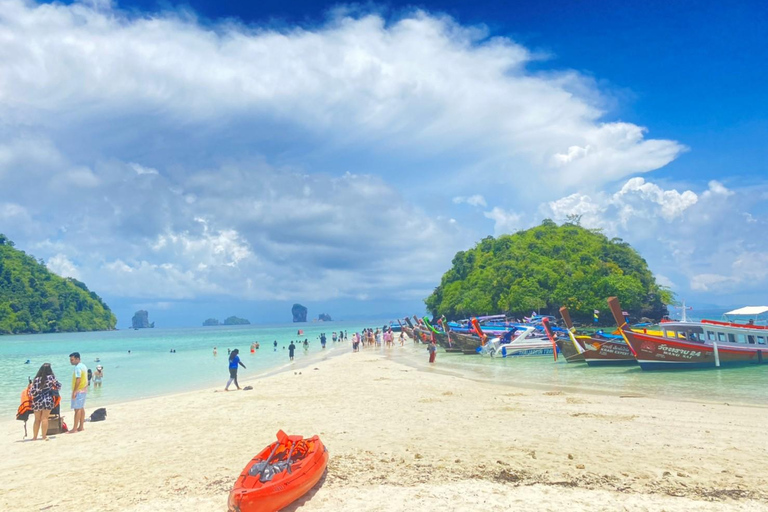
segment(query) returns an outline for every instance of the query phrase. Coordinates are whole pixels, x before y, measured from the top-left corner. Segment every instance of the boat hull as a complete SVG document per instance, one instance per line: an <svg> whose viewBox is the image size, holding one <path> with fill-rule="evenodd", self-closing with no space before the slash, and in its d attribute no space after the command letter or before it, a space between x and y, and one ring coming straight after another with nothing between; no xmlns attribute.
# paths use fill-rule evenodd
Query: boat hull
<svg viewBox="0 0 768 512"><path fill-rule="evenodd" d="M590 366L629 366L638 364L637 360L632 353L629 346L623 341L615 341L589 337L578 338L585 350L584 356L586 363Z"/></svg>
<svg viewBox="0 0 768 512"><path fill-rule="evenodd" d="M483 345L480 338L451 331L450 336L453 343L454 347L461 349L466 354L477 353L477 349Z"/></svg>
<svg viewBox="0 0 768 512"><path fill-rule="evenodd" d="M578 352L569 339L556 339L555 342L558 348L561 355L565 358L566 362L571 363L585 363L585 357L583 352Z"/></svg>
<svg viewBox="0 0 768 512"><path fill-rule="evenodd" d="M717 353L713 344L670 339L625 331L626 338L637 355L637 360L642 370L662 370L708 368L743 366L759 364L768 364L768 347L743 347L723 345L717 345Z"/></svg>

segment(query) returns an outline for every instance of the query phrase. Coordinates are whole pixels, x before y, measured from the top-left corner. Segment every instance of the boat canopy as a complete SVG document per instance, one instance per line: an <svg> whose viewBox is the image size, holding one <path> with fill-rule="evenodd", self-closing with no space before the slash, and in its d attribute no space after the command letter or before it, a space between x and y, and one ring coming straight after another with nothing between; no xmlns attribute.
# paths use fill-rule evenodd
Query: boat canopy
<svg viewBox="0 0 768 512"><path fill-rule="evenodd" d="M748 306L733 310L724 314L727 315L733 315L754 316L762 314L768 312L768 306Z"/></svg>

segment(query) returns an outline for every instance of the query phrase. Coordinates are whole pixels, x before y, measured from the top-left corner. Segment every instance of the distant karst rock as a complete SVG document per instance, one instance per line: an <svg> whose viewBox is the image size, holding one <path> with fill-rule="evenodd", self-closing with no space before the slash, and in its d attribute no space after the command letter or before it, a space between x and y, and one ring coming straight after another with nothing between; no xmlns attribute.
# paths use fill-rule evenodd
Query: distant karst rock
<svg viewBox="0 0 768 512"><path fill-rule="evenodd" d="M145 310L138 310L134 315L132 319L132 326L134 329L147 328L154 328L154 322L150 323L148 319L148 312Z"/></svg>
<svg viewBox="0 0 768 512"><path fill-rule="evenodd" d="M250 321L246 319L237 317L235 316L231 316L227 318L226 318L223 323L225 325L249 325Z"/></svg>
<svg viewBox="0 0 768 512"><path fill-rule="evenodd" d="M306 307L300 304L294 304L292 308L293 322L307 322L307 313L308 311Z"/></svg>
<svg viewBox="0 0 768 512"><path fill-rule="evenodd" d="M318 320L321 321L327 322L328 321L332 321L332 319L330 315L323 313L322 313L318 316Z"/></svg>
<svg viewBox="0 0 768 512"><path fill-rule="evenodd" d="M214 318L209 318L204 321L202 325L205 326L217 326L220 324L219 323L218 319Z"/></svg>

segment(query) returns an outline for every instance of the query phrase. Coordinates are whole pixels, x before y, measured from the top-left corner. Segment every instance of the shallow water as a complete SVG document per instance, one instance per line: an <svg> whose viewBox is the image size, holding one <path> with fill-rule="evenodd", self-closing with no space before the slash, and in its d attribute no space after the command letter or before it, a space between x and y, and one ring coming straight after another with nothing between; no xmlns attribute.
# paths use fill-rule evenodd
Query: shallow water
<svg viewBox="0 0 768 512"><path fill-rule="evenodd" d="M13 419L28 377L34 377L41 364L49 362L62 385L63 411L69 411L68 400L73 370L68 357L69 353L77 351L81 353L83 363L93 371L98 363L104 367L103 388L90 387L86 410L112 403L215 386L224 387L229 376L227 349L239 348L241 359L248 369L239 368L239 379L245 379L292 364L289 360L287 347L291 340L308 339L310 346L306 352L298 342L294 364L299 365L323 354L336 353L348 348L350 344L334 346L330 333L344 329L351 333L365 327L383 326L386 322L378 320L365 322L337 322L300 324L227 326L169 329L151 329L16 336L0 336L0 413L2 418ZM322 331L327 335L327 349L321 350L319 336ZM253 341L260 342L260 349L251 354L248 349ZM273 340L278 340L278 350L273 349ZM213 346L218 347L218 356L213 355ZM304 335L297 336L297 329L303 329Z"/></svg>
<svg viewBox="0 0 768 512"><path fill-rule="evenodd" d="M562 359L555 364L552 356L493 358L476 355L451 354L440 351L433 370L447 372L467 378L535 389L555 389L604 394L623 395L640 395L665 399L689 401L710 401L768 405L768 364L737 368L650 372L641 370L638 366L620 367L589 367L583 363L566 363ZM420 368L429 367L426 349L419 346L411 346L408 350L391 352L393 358Z"/></svg>

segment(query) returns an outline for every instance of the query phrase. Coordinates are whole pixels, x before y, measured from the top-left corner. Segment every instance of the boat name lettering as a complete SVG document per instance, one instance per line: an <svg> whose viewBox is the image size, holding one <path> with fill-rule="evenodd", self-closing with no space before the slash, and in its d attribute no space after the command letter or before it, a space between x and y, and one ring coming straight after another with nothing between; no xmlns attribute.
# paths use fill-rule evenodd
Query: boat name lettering
<svg viewBox="0 0 768 512"><path fill-rule="evenodd" d="M690 359L700 357L703 353L700 351L674 347L664 344L659 345L659 349L664 355L668 355L686 359Z"/></svg>

